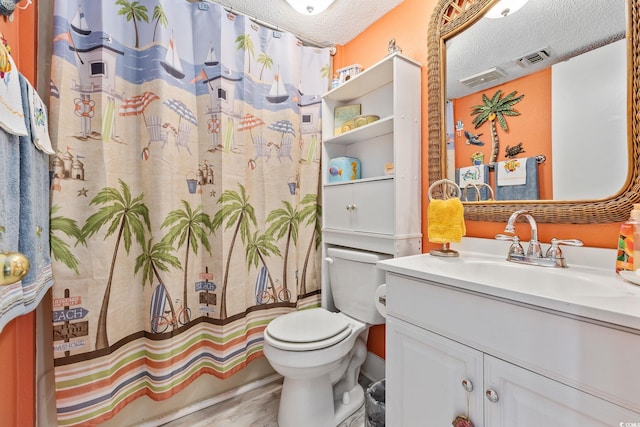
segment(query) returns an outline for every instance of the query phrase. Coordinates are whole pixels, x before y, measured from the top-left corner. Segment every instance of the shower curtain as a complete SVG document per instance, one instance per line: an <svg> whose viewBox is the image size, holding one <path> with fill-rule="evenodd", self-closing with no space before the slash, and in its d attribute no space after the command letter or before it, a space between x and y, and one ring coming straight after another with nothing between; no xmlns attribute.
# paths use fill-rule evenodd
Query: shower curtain
<svg viewBox="0 0 640 427"><path fill-rule="evenodd" d="M53 289L53 326L57 408L59 425L94 425L112 417L128 403L144 394L154 400L168 399L204 373L224 379L244 368L250 361L262 355L263 329L274 316L320 304L319 204L317 195L319 180L320 96L329 87L329 50L303 46L293 35L270 29L210 2L58 0L55 5L51 90L50 131L57 150L51 161L51 242L55 285Z"/></svg>

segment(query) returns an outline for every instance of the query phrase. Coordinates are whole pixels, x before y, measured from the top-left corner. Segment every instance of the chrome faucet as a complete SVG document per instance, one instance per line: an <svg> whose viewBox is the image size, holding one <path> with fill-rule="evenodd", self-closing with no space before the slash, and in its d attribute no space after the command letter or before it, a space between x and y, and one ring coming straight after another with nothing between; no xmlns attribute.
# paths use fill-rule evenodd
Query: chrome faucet
<svg viewBox="0 0 640 427"><path fill-rule="evenodd" d="M532 215L526 210L519 210L514 212L513 212L509 218L504 230L507 233L515 234L515 224L520 216L524 216L528 220L531 230L531 237L526 254L528 256L538 258L542 258L542 250L538 238L537 223Z"/></svg>
<svg viewBox="0 0 640 427"><path fill-rule="evenodd" d="M540 266L557 267L568 267L559 245L583 246L583 241L576 239L561 240L554 238L551 239L551 245L543 257L541 246L538 240L537 224L533 216L527 210L519 210L512 213L505 227L505 233L509 233L513 235L498 234L494 237L499 240L507 240L512 241L506 261ZM515 224L520 216L524 216L528 221L531 228L531 237L526 255L520 243L520 239L515 233Z"/></svg>

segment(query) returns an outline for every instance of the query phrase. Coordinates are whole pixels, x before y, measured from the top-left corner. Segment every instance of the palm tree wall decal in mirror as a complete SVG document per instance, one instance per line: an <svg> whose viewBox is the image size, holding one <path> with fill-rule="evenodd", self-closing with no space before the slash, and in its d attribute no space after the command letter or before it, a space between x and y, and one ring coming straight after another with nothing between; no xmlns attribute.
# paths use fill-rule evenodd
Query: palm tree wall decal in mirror
<svg viewBox="0 0 640 427"><path fill-rule="evenodd" d="M492 165L496 163L499 151L499 139L496 127L496 121L505 132L508 130L507 119L508 116L517 116L521 114L514 109L515 104L522 100L525 95L516 96L516 90L503 97L502 91L499 90L490 98L483 94L482 99L483 103L473 107L471 114L474 118L472 122L476 129L482 126L484 123L489 122L491 130L491 137L492 143L489 164Z"/></svg>
<svg viewBox="0 0 640 427"><path fill-rule="evenodd" d="M567 194L558 199L552 190L546 190L539 199L505 200L481 201L465 203L465 219L470 220L504 222L514 210L527 209L541 222L582 224L619 222L625 220L634 203L640 202L640 176L638 163L640 156L640 86L639 28L640 0L617 0L606 2L587 0L572 4L575 13L560 14L557 1L541 0L528 2L516 13L500 19L483 19L484 14L496 4L496 0L439 0L431 17L428 33L429 182L452 177L453 162L447 162L447 154L451 147L464 146L469 137L484 134L478 141L491 142L490 127L486 122L482 128L475 129L470 107L483 104L482 94L490 100L499 89L504 96L515 91L514 99L526 94L513 109L523 114L518 117L508 116L508 133L497 123L496 127L500 143L499 160L506 160L511 156L523 159L522 149L529 155L545 154L547 161L540 165L541 174L553 175L553 181L561 181L557 168L570 170L571 163L577 163L583 170L569 174L576 183L604 171L596 180L601 183L612 183L608 193L584 195L570 187ZM495 68L507 76L498 76L496 81L461 94L449 82L449 76L461 71L450 69L457 63L449 54L457 40L476 29L480 21L500 22L502 26L511 19L526 19L529 7L542 7L563 17L576 34L582 30L576 29L581 23L572 22L577 13L590 6L597 8L588 13L587 32L594 35L586 45L570 47L555 41L555 34L546 34L549 45L539 45L536 49L547 53L553 63L546 71L536 70L550 75L559 74L553 67L578 61L585 55L611 45L624 44L624 77L607 75L594 86L603 86L614 80L624 86L611 109L620 108L616 125L590 144L580 134L581 128L591 126L599 133L614 118L603 115L596 118L577 115L579 126L573 125L574 134L557 140L550 135L562 126L551 116L552 108L548 108L550 119L537 122L553 130L548 132L549 152L535 152L529 140L517 141L510 133L531 115L527 111L537 94L528 89L520 91L519 78L531 78L529 73L538 65L525 65L519 60L527 55L510 54L508 64L497 63ZM447 100L474 94L476 100L466 107L466 118L459 120L455 116L455 134L453 114L447 110ZM526 33L514 33L505 37L511 45L517 45L520 39L534 39L538 36L528 31L535 25L524 25ZM565 162L556 152L569 139L583 144L569 150L571 161ZM484 154L485 163L489 163L495 146L469 146ZM490 34L484 36L483 43L498 51L508 50L495 44ZM581 115L586 105L580 104L566 109ZM600 160L594 164L580 164L590 155ZM580 80L586 71L570 76L568 80ZM609 154L615 152L617 160L609 160ZM604 21L614 21L613 30ZM463 157L471 165L470 154ZM600 108L608 104L596 101ZM579 38L562 36L563 40ZM478 61L474 58L467 58L469 62ZM616 139L614 131L621 135ZM490 68L484 64L484 71Z"/></svg>

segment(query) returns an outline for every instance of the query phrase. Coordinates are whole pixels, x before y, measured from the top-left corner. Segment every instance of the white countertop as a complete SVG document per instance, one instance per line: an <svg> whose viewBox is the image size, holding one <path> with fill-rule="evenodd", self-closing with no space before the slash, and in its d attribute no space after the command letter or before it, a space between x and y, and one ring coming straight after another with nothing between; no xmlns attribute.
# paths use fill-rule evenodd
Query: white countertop
<svg viewBox="0 0 640 427"><path fill-rule="evenodd" d="M525 265L505 261L510 243L491 239L463 238L462 243L450 245L460 253L459 257L447 258L424 254L395 258L378 262L378 266L383 270L418 279L439 283L459 289L488 295L598 321L635 329L640 333L640 286L627 282L615 273L616 250L609 249L578 247L561 247L570 268L556 268Z"/></svg>

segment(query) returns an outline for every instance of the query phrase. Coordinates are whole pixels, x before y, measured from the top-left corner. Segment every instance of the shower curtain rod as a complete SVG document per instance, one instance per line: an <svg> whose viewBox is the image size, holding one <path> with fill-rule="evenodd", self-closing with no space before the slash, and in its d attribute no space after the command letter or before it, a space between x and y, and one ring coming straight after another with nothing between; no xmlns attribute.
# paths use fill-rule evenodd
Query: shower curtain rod
<svg viewBox="0 0 640 427"><path fill-rule="evenodd" d="M325 45L309 39L304 38L285 28L273 25L258 18L254 16L251 16L241 11L237 10L230 6L227 6L220 2L212 0L186 0L192 3L212 3L221 5L226 11L235 14L242 14L248 17L252 21L258 24L266 27L272 30L280 32L287 32L292 34L298 38L304 45L312 47L323 48L333 48L336 46L332 44Z"/></svg>

